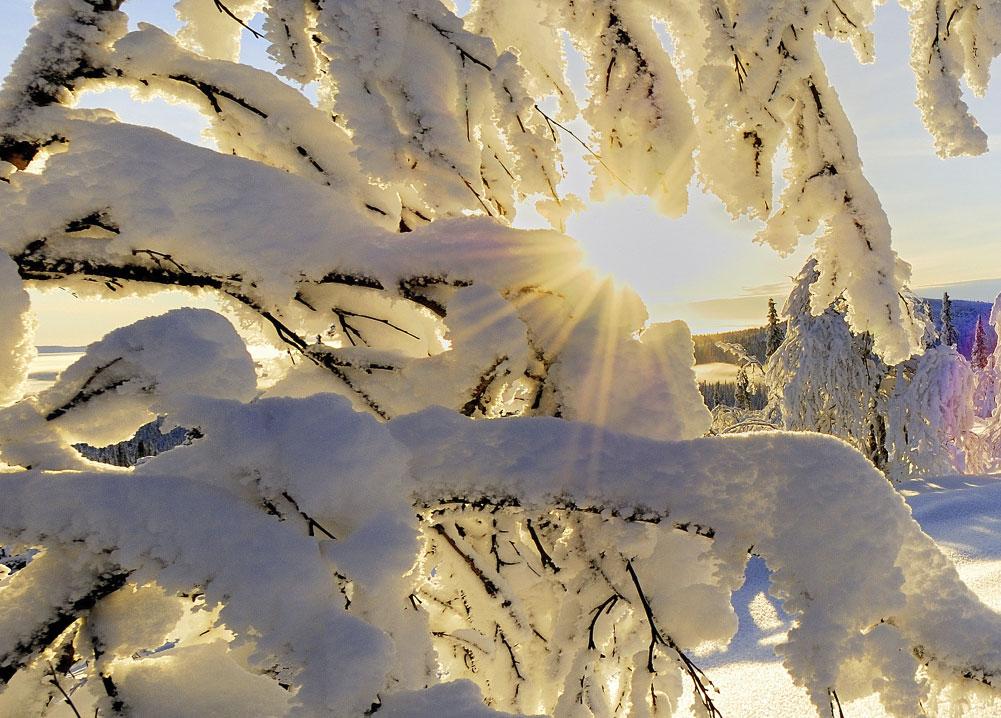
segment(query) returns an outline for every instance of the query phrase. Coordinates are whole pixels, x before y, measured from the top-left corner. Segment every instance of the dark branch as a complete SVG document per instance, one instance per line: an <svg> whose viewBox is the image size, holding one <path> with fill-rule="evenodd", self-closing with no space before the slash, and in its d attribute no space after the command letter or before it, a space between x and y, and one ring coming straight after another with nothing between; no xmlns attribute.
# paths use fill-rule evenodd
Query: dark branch
<svg viewBox="0 0 1001 718"><path fill-rule="evenodd" d="M332 540L336 540L335 536L311 516L302 510L296 500L285 490L282 495L293 507L308 524L308 534L314 537L314 528L318 530Z"/></svg>
<svg viewBox="0 0 1001 718"><path fill-rule="evenodd" d="M49 683L56 687L58 691L62 694L65 703L69 706L76 718L83 718L69 695L62 687L58 679L55 669L50 662L48 671L49 679Z"/></svg>
<svg viewBox="0 0 1001 718"><path fill-rule="evenodd" d="M437 523L432 525L432 529L445 539L445 540L458 556L462 558L464 562L472 572L479 580L487 594L492 598L497 598L500 592L498 588L468 554L461 549L442 524Z"/></svg>
<svg viewBox="0 0 1001 718"><path fill-rule="evenodd" d="M458 51L463 61L467 60L490 72L494 71L492 67L469 53L456 42L452 37L452 32L432 22L427 23L436 31L450 44ZM417 15L413 16L419 21L423 22L425 21Z"/></svg>
<svg viewBox="0 0 1001 718"><path fill-rule="evenodd" d="M265 37L237 16L220 0L213 0L215 6L218 11L228 16L237 22L237 23L250 32L258 39L262 39Z"/></svg>
<svg viewBox="0 0 1001 718"><path fill-rule="evenodd" d="M60 417L76 407L117 388L128 382L132 377L118 379L106 385L89 390L90 386L101 374L121 360L123 357L118 357L105 364L96 367L75 395L67 402L61 406L49 412L46 416L46 421L51 421Z"/></svg>
<svg viewBox="0 0 1001 718"><path fill-rule="evenodd" d="M835 691L833 688L829 689L830 703L832 718L845 718L842 706L836 690Z"/></svg>
<svg viewBox="0 0 1001 718"><path fill-rule="evenodd" d="M28 664L33 656L47 647L75 621L81 613L93 607L98 601L124 586L131 572L120 570L114 570L96 577L92 588L86 593L62 607L56 609L54 614L47 623L37 628L28 639L20 641L11 651L4 655L0 655L0 686L9 682L16 672Z"/></svg>
<svg viewBox="0 0 1001 718"><path fill-rule="evenodd" d="M343 334L348 338L352 345L356 345L352 335L356 336L362 343L368 345L368 343L361 334L359 330L346 320L349 318L354 318L365 319L385 325L416 340L420 340L420 337L385 319L366 314L354 312L334 307L332 310L337 317Z"/></svg>
<svg viewBox="0 0 1001 718"><path fill-rule="evenodd" d="M626 560L626 567L639 597L650 628L651 638L648 650L648 661L647 668L650 673L655 673L654 660L654 653L657 645L667 646L673 650L682 664L683 668L692 680L696 695L710 718L723 718L722 714L715 705L709 692L709 688L718 691L708 677L681 649L670 635L662 634L656 624L651 606L630 560Z"/></svg>
<svg viewBox="0 0 1001 718"><path fill-rule="evenodd" d="M473 390L471 398L465 404L460 411L464 416L473 416L478 410L485 415L487 407L486 395L489 388L497 377L497 372L501 365L508 360L508 356L504 355L496 359L492 365L482 374L477 385ZM509 373L510 370L506 370L505 374Z"/></svg>
<svg viewBox="0 0 1001 718"><path fill-rule="evenodd" d="M245 100L224 89L214 86L186 75L168 75L169 79L191 85L200 91L208 100L216 113L221 114L222 109L216 96L222 97L257 115L263 119L268 119L268 114Z"/></svg>
<svg viewBox="0 0 1001 718"><path fill-rule="evenodd" d="M607 599L592 610L593 615L588 632L588 650L596 650L596 645L594 639L594 633L597 622L603 612L608 615L621 596L617 594L612 594Z"/></svg>
<svg viewBox="0 0 1001 718"><path fill-rule="evenodd" d="M120 228L110 219L105 211L96 211L80 219L73 220L66 225L66 233L73 233L82 232L93 227L98 227L116 235L120 234Z"/></svg>
<svg viewBox="0 0 1001 718"><path fill-rule="evenodd" d="M549 567L554 573L558 573L560 569L552 559L543 546L530 517L526 523L530 535L540 556L543 568Z"/></svg>

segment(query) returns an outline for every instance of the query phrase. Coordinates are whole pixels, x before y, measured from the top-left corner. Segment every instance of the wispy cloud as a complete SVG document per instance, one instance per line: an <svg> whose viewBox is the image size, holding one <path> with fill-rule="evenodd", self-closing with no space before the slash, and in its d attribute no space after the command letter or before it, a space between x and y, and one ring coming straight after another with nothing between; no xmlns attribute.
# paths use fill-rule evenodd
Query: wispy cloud
<svg viewBox="0 0 1001 718"><path fill-rule="evenodd" d="M775 282L743 287L741 289L743 295L749 297L755 297L770 296L774 298L783 297L788 294L792 286L792 278L786 281Z"/></svg>

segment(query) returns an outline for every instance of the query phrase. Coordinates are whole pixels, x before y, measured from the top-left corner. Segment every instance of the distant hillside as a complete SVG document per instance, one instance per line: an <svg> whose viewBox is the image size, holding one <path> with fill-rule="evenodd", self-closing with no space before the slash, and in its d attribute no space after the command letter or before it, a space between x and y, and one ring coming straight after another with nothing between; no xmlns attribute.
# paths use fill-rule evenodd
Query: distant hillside
<svg viewBox="0 0 1001 718"><path fill-rule="evenodd" d="M925 286L915 289L921 296L932 297L941 297L944 292L949 292L951 297L962 297L968 300L975 301L993 302L1001 291L1001 278L975 280L951 283L947 285Z"/></svg>
<svg viewBox="0 0 1001 718"><path fill-rule="evenodd" d="M753 356L764 362L767 343L766 326L719 333L694 335L695 355L696 364L706 364L716 362L734 363L734 357L716 346L716 342L740 343ZM959 336L958 349L966 358L970 358L977 316L982 316L989 349L993 351L997 343L997 336L988 322L992 304L988 302L953 299L952 303L954 324ZM941 299L925 299L929 306L936 328L940 328Z"/></svg>

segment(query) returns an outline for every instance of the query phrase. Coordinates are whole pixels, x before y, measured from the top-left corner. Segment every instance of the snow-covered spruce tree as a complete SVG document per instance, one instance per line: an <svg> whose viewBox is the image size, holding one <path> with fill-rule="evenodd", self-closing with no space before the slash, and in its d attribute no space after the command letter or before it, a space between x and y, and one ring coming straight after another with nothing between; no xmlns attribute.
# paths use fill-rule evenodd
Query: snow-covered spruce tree
<svg viewBox="0 0 1001 718"><path fill-rule="evenodd" d="M999 389L999 379L997 349L988 361L987 366L982 370L974 372L974 410L977 417L984 418L991 417L997 406L997 400Z"/></svg>
<svg viewBox="0 0 1001 718"><path fill-rule="evenodd" d="M936 341L926 304L906 293L915 319L926 327L924 351L896 364L888 365L873 353L871 337L853 333L847 324L845 301L834 302L821 317L811 315L808 303L809 286L818 278L812 258L802 271L783 311L790 318L787 338L765 365L770 410L779 416L784 429L831 434L847 441L868 456L874 465L895 481L919 475L963 471L966 467L967 442L974 422L973 407L974 377L966 360L954 348Z"/></svg>
<svg viewBox="0 0 1001 718"><path fill-rule="evenodd" d="M777 309L773 298L768 298L767 327L766 359L772 355L776 351L783 341L785 332L779 321Z"/></svg>
<svg viewBox="0 0 1001 718"><path fill-rule="evenodd" d="M886 470L889 478L898 481L922 475L939 475L966 471L970 463L966 455L976 449L970 445L974 420L974 376L965 359L951 346L942 344L927 348L922 354L894 366L884 381L881 390L885 395L887 464Z"/></svg>
<svg viewBox="0 0 1001 718"><path fill-rule="evenodd" d="M986 369L991 355L991 351L987 344L986 333L983 324L983 317L978 315L971 352L971 363L976 371L980 371Z"/></svg>
<svg viewBox="0 0 1001 718"><path fill-rule="evenodd" d="M749 379L746 371L744 367L740 367L737 372L735 386L735 408L745 410L749 408L749 399L748 395L749 389Z"/></svg>
<svg viewBox="0 0 1001 718"><path fill-rule="evenodd" d="M710 420L693 378L691 337L683 323L649 324L640 300L583 268L574 242L556 233L513 231L506 222L522 199L536 195L557 225L572 203L559 195L562 121L580 112L589 123L596 196L625 189L652 195L666 212L681 212L693 173L733 211L767 219L761 238L782 251L822 225L815 279L799 299L819 311L844 294L852 328L872 334L878 354L895 363L921 346L922 330L899 295L908 272L889 247L889 224L861 170L854 136L818 59L816 33L850 42L862 60L871 58L873 5L863 2L653 4L639 0L478 2L464 19L436 1L179 0L183 29L174 37L148 25L129 33L121 0L38 0L38 22L0 95L0 218L3 380L0 455L14 469L0 478L0 543L6 547L0 601L0 713L42 714L66 703L86 715L491 715L496 710L564 715L674 715L688 686L702 715L717 715L710 682L691 659L693 646L731 638L737 622L730 604L752 547L771 567L772 592L797 622L778 651L818 709L876 691L892 715L914 716L943 689L989 690L1001 679L1001 618L982 606L866 458L832 438L778 433L703 439ZM289 350L297 362L257 377L243 338L215 313L182 309L109 333L44 393L17 401L31 342L25 280L111 297L179 286L227 300L245 333ZM924 115L942 154L983 151L987 142L959 98L959 78L982 91L998 33L996 17L975 7L912 3L915 63ZM79 92L111 85L192 104L207 115L218 153L72 105ZM90 463L71 446L117 442L156 417L191 430L192 441L128 469ZM315 84L317 103L270 74L235 62L242 25L264 12L263 41L291 81ZM581 108L566 78L563 32L586 59L589 97ZM791 158L782 195L772 198L772 159L783 144ZM661 20L674 41L668 54L653 24Z"/></svg>
<svg viewBox="0 0 1001 718"><path fill-rule="evenodd" d="M971 358L970 363L973 369L975 386L974 391L974 402L976 415L982 418L990 417L995 409L997 390L997 381L996 356L992 354L988 344L982 316L978 316L971 351Z"/></svg>
<svg viewBox="0 0 1001 718"><path fill-rule="evenodd" d="M941 307L941 327L940 334L942 343L951 346L956 347L958 343L958 337L956 329L953 322L952 309L952 304L948 292L944 292Z"/></svg>
<svg viewBox="0 0 1001 718"><path fill-rule="evenodd" d="M887 461L886 444L885 407L879 391L889 368L872 350L872 341L868 334L857 335L851 331L845 319L844 299L834 303L818 316L813 316L810 306L810 288L819 278L815 259L811 258L800 273L783 309L783 314L789 318L785 340L770 357L765 366L766 383L769 387L769 406L780 415L785 428L798 431L812 431L839 437L867 455L876 467L885 470Z"/></svg>
<svg viewBox="0 0 1001 718"><path fill-rule="evenodd" d="M985 368L975 373L975 384L974 405L977 416L987 420L985 430L980 437L979 450L980 469L984 471L995 471L1001 468L1001 405L998 401L1001 391L1001 341L999 341ZM990 321L996 332L1001 328L1001 294L995 299L990 316Z"/></svg>

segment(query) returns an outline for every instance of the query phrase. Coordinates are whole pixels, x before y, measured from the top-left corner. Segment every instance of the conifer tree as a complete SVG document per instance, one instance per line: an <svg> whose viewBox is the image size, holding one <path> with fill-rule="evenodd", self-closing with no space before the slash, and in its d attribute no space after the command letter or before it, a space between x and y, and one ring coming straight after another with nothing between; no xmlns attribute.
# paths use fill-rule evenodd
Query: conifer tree
<svg viewBox="0 0 1001 718"><path fill-rule="evenodd" d="M750 407L749 394L749 379L745 369L742 365L738 370L736 377L736 382L734 406L738 409L747 411Z"/></svg>
<svg viewBox="0 0 1001 718"><path fill-rule="evenodd" d="M952 303L947 291L943 295L941 315L941 338L943 343L949 346L956 346L958 341L958 336L953 322L952 309Z"/></svg>
<svg viewBox="0 0 1001 718"><path fill-rule="evenodd" d="M784 338L784 332L779 323L777 309L773 299L769 297L768 304L768 323L766 358L771 356L778 348L781 344Z"/></svg>
<svg viewBox="0 0 1001 718"><path fill-rule="evenodd" d="M986 368L990 357L990 351L987 345L985 332L983 324L982 316L978 316L971 356L971 361L975 369L980 370Z"/></svg>
<svg viewBox="0 0 1001 718"><path fill-rule="evenodd" d="M895 481L919 475L935 475L963 469L966 460L961 438L972 427L973 379L969 366L951 346L933 346L901 363L887 365L875 355L871 336L853 334L845 318L850 306L843 300L831 305L823 315L814 318L809 310L809 290L818 278L813 261L807 262L783 312L791 318L788 338L765 366L771 409L781 414L784 429L812 431L838 436L863 452L875 466ZM909 294L915 316L927 322L928 316L919 300Z"/></svg>

